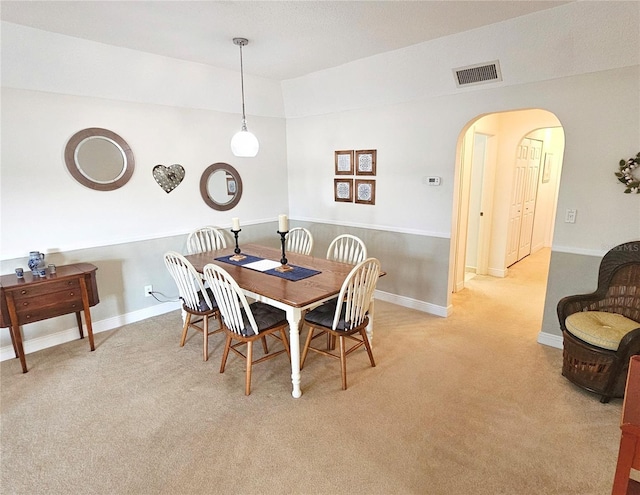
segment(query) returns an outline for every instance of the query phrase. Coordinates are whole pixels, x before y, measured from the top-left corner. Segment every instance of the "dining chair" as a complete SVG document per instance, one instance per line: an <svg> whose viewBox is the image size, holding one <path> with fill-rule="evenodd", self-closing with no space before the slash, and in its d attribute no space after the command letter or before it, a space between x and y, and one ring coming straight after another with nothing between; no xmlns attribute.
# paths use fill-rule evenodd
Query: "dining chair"
<svg viewBox="0 0 640 495"><path fill-rule="evenodd" d="M367 258L367 249L365 243L359 238L350 234L343 234L336 237L329 246L326 257L329 260L355 265Z"/></svg>
<svg viewBox="0 0 640 495"><path fill-rule="evenodd" d="M310 255L313 247L313 237L311 233L307 228L298 227L290 230L286 237L286 248L287 252L300 253L298 254Z"/></svg>
<svg viewBox="0 0 640 495"><path fill-rule="evenodd" d="M180 346L184 347L189 327L203 333L203 360L208 361L208 336L222 331L222 328L218 306L211 290L205 288L202 277L185 257L176 252L170 251L164 254L165 265L177 285L184 315L184 323L180 342ZM209 320L210 316L218 320L219 328L213 331L209 331Z"/></svg>
<svg viewBox="0 0 640 495"><path fill-rule="evenodd" d="M212 291L218 304L221 315L222 327L227 335L220 369L220 373L224 373L228 356L231 351L246 359L245 395L250 395L251 387L252 366L285 353L290 357L290 351L286 331L289 325L284 311L264 303L257 301L250 304L237 283L226 270L212 263L205 265L203 272L205 279ZM282 342L284 349L270 353L267 344L266 336L270 336ZM253 343L257 340L261 340L264 354L261 358L253 359ZM242 353L238 348L246 344L246 354Z"/></svg>
<svg viewBox="0 0 640 495"><path fill-rule="evenodd" d="M225 248L227 248L226 239L222 230L216 227L210 226L206 226L195 230L188 235L186 248L188 254L193 254Z"/></svg>
<svg viewBox="0 0 640 495"><path fill-rule="evenodd" d="M346 357L360 347L365 346L372 367L376 367L371 346L366 333L366 328L369 322L368 312L373 299L373 295L380 272L380 262L375 258L368 258L355 266L344 281L339 294L337 298L306 313L304 323L309 329L301 357L301 370L303 368L309 350L341 361L342 390L347 390ZM312 340L324 334L339 341L339 354L334 353L327 338L327 350L311 346ZM347 339L356 342L347 349Z"/></svg>

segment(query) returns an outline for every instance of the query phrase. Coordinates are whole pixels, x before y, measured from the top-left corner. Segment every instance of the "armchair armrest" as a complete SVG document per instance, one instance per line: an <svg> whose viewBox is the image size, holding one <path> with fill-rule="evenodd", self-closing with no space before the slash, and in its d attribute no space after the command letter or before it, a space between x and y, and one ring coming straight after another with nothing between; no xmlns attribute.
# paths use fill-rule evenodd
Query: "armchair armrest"
<svg viewBox="0 0 640 495"><path fill-rule="evenodd" d="M565 321L568 316L574 313L589 310L600 310L597 305L603 301L603 295L596 292L587 294L575 295L563 297L557 304L557 313L560 325L562 331L566 331Z"/></svg>

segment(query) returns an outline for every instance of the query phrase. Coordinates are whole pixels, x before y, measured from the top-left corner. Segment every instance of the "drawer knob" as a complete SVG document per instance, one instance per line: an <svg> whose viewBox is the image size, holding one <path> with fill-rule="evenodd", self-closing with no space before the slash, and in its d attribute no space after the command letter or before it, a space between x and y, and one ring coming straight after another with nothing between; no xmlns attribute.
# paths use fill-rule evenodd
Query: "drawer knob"
<svg viewBox="0 0 640 495"><path fill-rule="evenodd" d="M25 307L29 305L29 303L28 302L24 302L21 304Z"/></svg>
<svg viewBox="0 0 640 495"><path fill-rule="evenodd" d="M70 296L74 296L75 295L74 292L70 292Z"/></svg>
<svg viewBox="0 0 640 495"><path fill-rule="evenodd" d="M27 293L27 291L26 290L22 290L21 293L23 295Z"/></svg>

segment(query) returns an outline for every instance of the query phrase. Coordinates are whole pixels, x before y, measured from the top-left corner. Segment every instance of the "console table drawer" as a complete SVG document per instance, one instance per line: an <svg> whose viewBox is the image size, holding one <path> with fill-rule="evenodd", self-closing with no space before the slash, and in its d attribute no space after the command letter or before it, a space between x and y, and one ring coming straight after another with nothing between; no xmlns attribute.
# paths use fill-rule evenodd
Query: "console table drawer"
<svg viewBox="0 0 640 495"><path fill-rule="evenodd" d="M23 324L34 322L66 314L82 311L83 305L81 297L79 293L77 296L66 300L62 300L58 299L57 301L52 300L51 304L45 305L40 302L37 305L26 302L15 309L19 320Z"/></svg>
<svg viewBox="0 0 640 495"><path fill-rule="evenodd" d="M51 281L47 284L34 284L17 289L11 291L16 303L26 298L30 298L67 290L72 290L79 294L80 292L80 285L78 277L71 279L67 279L56 281Z"/></svg>

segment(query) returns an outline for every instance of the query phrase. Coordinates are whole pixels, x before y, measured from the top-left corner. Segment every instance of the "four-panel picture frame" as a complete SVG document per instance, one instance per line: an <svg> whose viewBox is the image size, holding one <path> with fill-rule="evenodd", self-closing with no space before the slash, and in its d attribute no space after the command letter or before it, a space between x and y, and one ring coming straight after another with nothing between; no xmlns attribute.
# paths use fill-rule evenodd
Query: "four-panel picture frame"
<svg viewBox="0 0 640 495"><path fill-rule="evenodd" d="M357 178L359 176L376 176L377 154L377 150L343 150L335 151L335 157L334 164L336 177L334 180L334 200L337 202L344 202L375 205L375 195L376 181L372 179L365 179ZM355 174L356 178L343 177L344 176L354 176Z"/></svg>

